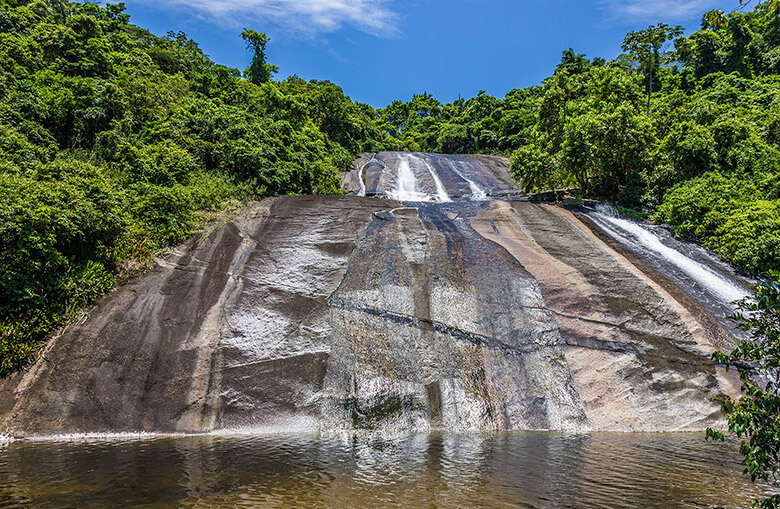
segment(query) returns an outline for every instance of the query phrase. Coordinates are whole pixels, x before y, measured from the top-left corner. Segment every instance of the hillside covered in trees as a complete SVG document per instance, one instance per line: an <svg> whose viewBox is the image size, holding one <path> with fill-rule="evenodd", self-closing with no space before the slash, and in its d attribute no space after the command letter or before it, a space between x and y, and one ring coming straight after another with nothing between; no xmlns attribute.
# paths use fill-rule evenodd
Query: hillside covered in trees
<svg viewBox="0 0 780 509"><path fill-rule="evenodd" d="M101 6L87 2L3 0L0 4L0 270L0 375L26 363L45 333L113 286L116 276L147 264L154 252L187 238L204 219L204 212L217 211L246 198L276 194L339 193L339 175L360 151L381 148L381 137L372 108L350 101L336 85L293 78L274 83L256 69L272 72L275 68L264 62L258 33L246 31L244 35L255 57L246 74L213 63L186 34L172 33L160 38L130 23L122 4Z"/></svg>
<svg viewBox="0 0 780 509"><path fill-rule="evenodd" d="M750 274L780 267L780 21L775 2L766 2L750 12L704 17L702 29L682 38L680 28L658 25L626 35L623 54L615 60L591 59L566 49L554 74L539 86L511 91L502 100L483 93L473 98L444 104L427 94L415 95L410 102L396 101L379 112L390 136L387 145L404 149L451 153L511 153L513 173L527 192L553 188L580 188L585 196L612 201L625 207L650 213L654 220L672 225L678 235L699 241Z"/></svg>
<svg viewBox="0 0 780 509"><path fill-rule="evenodd" d="M60 0L0 0L0 369L1 376L30 362L45 335L112 287L118 279L147 267L153 254L188 237L209 220L249 199L277 194L330 194L339 192L339 175L362 151L407 150L454 153L494 153L512 155L512 171L526 191L578 187L584 196L605 199L672 225L678 235L700 241L749 273L780 267L780 20L772 6L761 4L752 12L706 17L702 29L684 38L679 28L660 25L626 35L625 54L610 62L566 50L553 76L538 86L510 91L503 100L483 93L444 105L426 92L377 110L349 99L336 84L292 77L276 82L276 67L265 61L266 35L245 29L249 66L244 72L215 64L182 32L160 37L131 24L122 4L101 6Z"/></svg>

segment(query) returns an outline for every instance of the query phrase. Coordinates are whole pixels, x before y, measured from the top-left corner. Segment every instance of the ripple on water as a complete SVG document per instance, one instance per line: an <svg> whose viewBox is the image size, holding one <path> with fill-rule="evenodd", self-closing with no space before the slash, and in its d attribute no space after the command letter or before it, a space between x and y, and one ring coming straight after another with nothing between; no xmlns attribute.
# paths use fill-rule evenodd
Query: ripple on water
<svg viewBox="0 0 780 509"><path fill-rule="evenodd" d="M748 507L752 498L768 491L765 486L754 486L741 477L736 444L705 443L701 434L577 434L549 433L463 434L439 433L407 435L360 433L332 433L265 436L218 436L164 437L141 440L48 442L15 441L0 449L0 507L55 507L96 506L151 507L197 506L220 507L295 506L320 507L384 507L389 506L422 507L480 506L571 507Z"/></svg>

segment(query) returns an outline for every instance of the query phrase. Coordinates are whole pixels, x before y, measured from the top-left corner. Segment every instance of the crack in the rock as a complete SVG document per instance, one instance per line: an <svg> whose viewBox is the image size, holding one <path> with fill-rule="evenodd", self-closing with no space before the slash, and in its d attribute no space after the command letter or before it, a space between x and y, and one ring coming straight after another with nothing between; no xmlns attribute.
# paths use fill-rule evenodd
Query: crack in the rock
<svg viewBox="0 0 780 509"><path fill-rule="evenodd" d="M520 355L559 345L557 341L549 342L538 341L516 346L510 345L494 337L489 336L464 330L436 320L420 318L412 315L365 306L352 304L342 299L329 299L330 306L348 311L363 313L379 318L388 320L398 324L411 326L422 329L429 328L441 334L470 343L476 346L482 346L501 351L513 356ZM557 328L540 330L537 335L541 339L552 333L557 332Z"/></svg>

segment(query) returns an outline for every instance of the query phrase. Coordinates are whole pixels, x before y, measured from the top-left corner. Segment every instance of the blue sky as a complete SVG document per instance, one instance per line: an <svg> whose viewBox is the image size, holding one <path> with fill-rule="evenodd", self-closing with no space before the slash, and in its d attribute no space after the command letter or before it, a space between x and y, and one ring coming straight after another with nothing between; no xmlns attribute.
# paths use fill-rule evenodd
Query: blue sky
<svg viewBox="0 0 780 509"><path fill-rule="evenodd" d="M591 2L565 0L164 0L125 0L132 22L162 36L169 30L187 32L215 62L244 70L251 59L239 35L244 26L269 34L268 60L280 67L279 80L293 73L305 79L329 80L341 86L351 98L380 108L395 99L409 100L413 93L429 92L444 102L476 95L480 89L502 98L510 89L535 85L550 74L560 59L561 51L570 47L591 57L615 58L626 31L642 29L653 23L681 24L690 30L698 28L702 13L712 9L732 10L739 0L598 0Z"/></svg>

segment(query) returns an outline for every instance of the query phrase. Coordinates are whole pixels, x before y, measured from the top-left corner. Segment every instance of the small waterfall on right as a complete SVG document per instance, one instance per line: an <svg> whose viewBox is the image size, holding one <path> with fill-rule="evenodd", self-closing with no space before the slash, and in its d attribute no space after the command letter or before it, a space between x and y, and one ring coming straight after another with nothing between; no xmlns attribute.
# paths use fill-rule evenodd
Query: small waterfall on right
<svg viewBox="0 0 780 509"><path fill-rule="evenodd" d="M460 161L456 162L452 162L449 167L457 176L465 181L469 185L470 193L470 199L474 201L487 200L487 193L481 188L471 179L467 177L464 173L456 168L456 166L460 166L462 170L466 166L463 162Z"/></svg>
<svg viewBox="0 0 780 509"><path fill-rule="evenodd" d="M435 170L431 166L424 158L414 155L415 158L423 162L425 166L429 172L434 182L436 189L436 197L438 202L447 202L451 201L451 200L447 192Z"/></svg>
<svg viewBox="0 0 780 509"><path fill-rule="evenodd" d="M622 217L614 205L604 203L596 206L595 211L586 215L607 234L622 245L632 251L641 253L658 262L664 272L671 270L677 273L677 277L695 286L698 291L711 300L716 300L721 306L727 306L732 302L749 296L747 281L740 277L727 265L718 261L715 257L699 246L682 242L676 239L663 227L644 224Z"/></svg>

